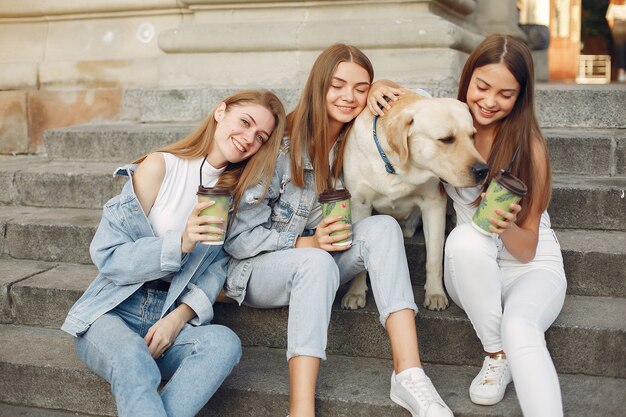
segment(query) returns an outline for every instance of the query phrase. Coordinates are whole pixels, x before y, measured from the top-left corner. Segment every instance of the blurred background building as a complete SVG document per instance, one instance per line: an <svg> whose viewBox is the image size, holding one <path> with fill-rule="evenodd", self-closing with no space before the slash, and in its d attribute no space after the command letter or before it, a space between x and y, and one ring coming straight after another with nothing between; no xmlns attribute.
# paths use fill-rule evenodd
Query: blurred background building
<svg viewBox="0 0 626 417"><path fill-rule="evenodd" d="M538 81L607 82L610 76L610 37L604 16L609 0L317 0L88 0L0 0L0 153L35 153L43 151L41 135L44 129L114 118L119 110L120 97L126 89L144 88L148 89L262 86L272 88L300 88L316 55L328 45L340 41L356 44L372 58L377 78L389 78L406 85L428 88L437 95L454 95L458 75L469 52L487 34L498 32L524 36L534 49ZM581 55L592 57L581 64Z"/></svg>

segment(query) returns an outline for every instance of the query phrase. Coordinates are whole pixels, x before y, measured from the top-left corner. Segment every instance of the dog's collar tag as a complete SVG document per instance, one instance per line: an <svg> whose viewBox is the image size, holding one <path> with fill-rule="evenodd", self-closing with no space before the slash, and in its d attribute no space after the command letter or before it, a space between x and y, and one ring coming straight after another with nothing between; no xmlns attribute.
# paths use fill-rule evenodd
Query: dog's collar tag
<svg viewBox="0 0 626 417"><path fill-rule="evenodd" d="M372 133L373 131L373 138L378 151L385 165L386 172L390 174L396 174L395 170L393 166L384 152L381 147L378 139L376 130L378 115L374 115L373 122Z"/></svg>

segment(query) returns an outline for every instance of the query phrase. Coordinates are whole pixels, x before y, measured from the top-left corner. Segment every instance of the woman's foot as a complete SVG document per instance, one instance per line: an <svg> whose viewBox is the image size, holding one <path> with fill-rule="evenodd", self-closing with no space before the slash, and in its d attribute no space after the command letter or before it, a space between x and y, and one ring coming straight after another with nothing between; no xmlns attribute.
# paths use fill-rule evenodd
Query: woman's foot
<svg viewBox="0 0 626 417"><path fill-rule="evenodd" d="M453 414L437 392L431 381L421 368L412 368L402 372L398 375L394 372L391 378L391 384L390 397L394 402L408 410L413 417L453 417Z"/></svg>
<svg viewBox="0 0 626 417"><path fill-rule="evenodd" d="M510 369L504 354L492 356L486 356L483 363L482 369L472 382L469 389L469 393L471 401L477 404L484 405L492 405L500 402L503 398L507 386L512 380Z"/></svg>

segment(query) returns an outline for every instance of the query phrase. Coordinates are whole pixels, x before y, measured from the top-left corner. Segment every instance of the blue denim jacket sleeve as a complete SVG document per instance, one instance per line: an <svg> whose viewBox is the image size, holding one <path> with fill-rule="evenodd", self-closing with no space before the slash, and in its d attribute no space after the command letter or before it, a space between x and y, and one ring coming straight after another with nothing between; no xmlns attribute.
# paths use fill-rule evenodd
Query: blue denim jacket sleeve
<svg viewBox="0 0 626 417"><path fill-rule="evenodd" d="M259 184L246 190L242 196L235 219L228 231L224 247L230 256L236 259L244 259L252 257L264 252L294 248L298 234L294 231L280 231L272 227L273 204L280 198L283 179L290 175L289 152L281 152L278 157L275 170L267 193L261 202L261 197L263 190L263 185Z"/></svg>
<svg viewBox="0 0 626 417"><path fill-rule="evenodd" d="M207 256L204 262L208 264L205 270L200 273L195 274L191 281L187 285L186 289L179 298L178 303L184 303L193 309L196 315L189 323L196 326L210 323L214 316L213 305L226 280L229 257L224 251L221 246L209 246L212 253Z"/></svg>
<svg viewBox="0 0 626 417"><path fill-rule="evenodd" d="M90 253L93 262L100 272L117 285L135 284L164 277L180 270L183 260L181 245L181 231L168 231L163 237L155 237L148 220L134 194L127 188L132 187L132 181L128 180L121 194L113 198L105 205L101 221L90 246Z"/></svg>

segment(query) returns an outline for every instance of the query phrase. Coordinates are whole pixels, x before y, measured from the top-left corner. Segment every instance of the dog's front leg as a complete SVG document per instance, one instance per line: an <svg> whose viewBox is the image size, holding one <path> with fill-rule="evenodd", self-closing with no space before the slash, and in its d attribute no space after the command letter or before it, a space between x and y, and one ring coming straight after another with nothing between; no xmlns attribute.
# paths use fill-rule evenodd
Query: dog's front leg
<svg viewBox="0 0 626 417"><path fill-rule="evenodd" d="M350 287L342 299L341 305L343 309L354 310L365 307L366 301L366 296L368 288L366 281L366 272L362 272L355 277L350 283ZM363 202L359 202L358 199L353 196L352 201L352 219L354 223L362 219L371 215L372 206Z"/></svg>
<svg viewBox="0 0 626 417"><path fill-rule="evenodd" d="M445 231L446 197L438 193L433 198L425 199L420 206L422 213L422 222L424 234L426 250L426 275L424 307L433 310L442 310L448 307L449 303L444 291L442 273L443 250Z"/></svg>

